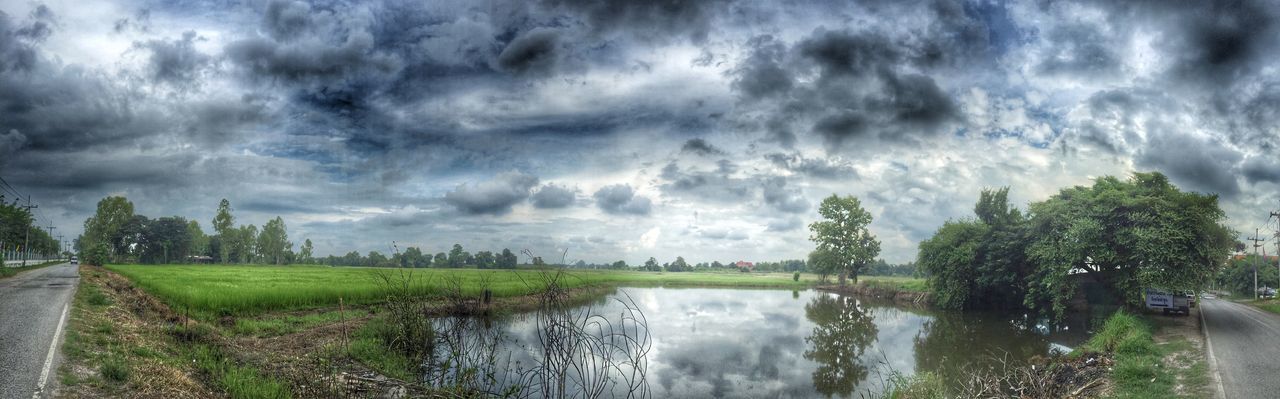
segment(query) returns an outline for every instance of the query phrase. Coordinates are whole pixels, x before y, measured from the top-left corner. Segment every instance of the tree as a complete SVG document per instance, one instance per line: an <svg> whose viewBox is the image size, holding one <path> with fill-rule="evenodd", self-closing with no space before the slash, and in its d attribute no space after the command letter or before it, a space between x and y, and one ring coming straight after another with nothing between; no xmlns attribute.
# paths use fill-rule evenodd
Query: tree
<svg viewBox="0 0 1280 399"><path fill-rule="evenodd" d="M313 262L313 246L312 242L309 238L304 240L302 247L300 249L299 258L299 262L305 264L309 264Z"/></svg>
<svg viewBox="0 0 1280 399"><path fill-rule="evenodd" d="M265 262L278 265L282 264L285 259L285 253L292 250L292 243L288 242L287 230L284 221L278 215L276 218L269 221L264 225L261 232L257 237L257 252Z"/></svg>
<svg viewBox="0 0 1280 399"><path fill-rule="evenodd" d="M212 226L222 245L220 245L220 258L222 262L227 263L231 261L229 253L235 244L227 245L237 240L231 236L240 232L234 230L234 218L231 213L231 209L229 201L224 198L219 203L215 217L212 222Z"/></svg>
<svg viewBox="0 0 1280 399"><path fill-rule="evenodd" d="M126 243L116 241L125 237L119 232L134 218L134 205L124 197L116 196L108 196L99 201L94 215L85 221L82 246L91 248L99 243L107 245L111 255L122 254L128 250Z"/></svg>
<svg viewBox="0 0 1280 399"><path fill-rule="evenodd" d="M1218 205L1217 196L1181 191L1159 173L1136 173L1127 182L1110 176L1096 179L1091 187L1075 187L1064 189L1046 201L1032 204L1029 237L1033 237L1027 252L1028 258L1036 264L1025 302L1028 306L1050 306L1060 318L1074 293L1078 279L1067 277L1075 270L1107 287L1115 297L1134 307L1143 305L1143 287L1157 287L1170 290L1198 290L1217 273L1233 246L1236 234L1221 223L1227 218Z"/></svg>
<svg viewBox="0 0 1280 399"><path fill-rule="evenodd" d="M689 267L687 263L683 257L678 256L676 260L666 267L667 271L678 272L688 271Z"/></svg>
<svg viewBox="0 0 1280 399"><path fill-rule="evenodd" d="M872 220L872 216L862 208L859 200L852 196L840 197L834 194L823 200L819 207L819 213L825 220L815 222L810 225L811 237L819 249L830 251L838 266L840 284L844 285L847 277L852 277L855 284L861 269L873 261L880 251L880 242L866 229Z"/></svg>
<svg viewBox="0 0 1280 399"><path fill-rule="evenodd" d="M977 221L947 221L931 238L921 242L919 248L918 263L929 276L928 282L932 296L932 303L942 308L955 309L965 308L982 297L975 295L978 269L975 265L978 258L978 251L982 244L982 239L988 231L987 225Z"/></svg>
<svg viewBox="0 0 1280 399"><path fill-rule="evenodd" d="M624 260L621 260L614 262L611 266L612 269L627 269L628 266Z"/></svg>
<svg viewBox="0 0 1280 399"><path fill-rule="evenodd" d="M474 262L477 267L482 269L486 269L495 267L495 258L493 253L489 251L480 251L475 254L474 258Z"/></svg>
<svg viewBox="0 0 1280 399"><path fill-rule="evenodd" d="M974 210L977 220L948 221L929 239L921 243L918 258L922 269L928 276L930 286L935 296L934 301L938 307L954 309L977 308L1016 308L1024 306L1026 287L1033 268L1026 260L1027 231L1025 221L1020 212L1007 201L1008 187L995 190L983 189Z"/></svg>
<svg viewBox="0 0 1280 399"><path fill-rule="evenodd" d="M148 220L141 216L136 218L141 228L137 243L138 256L140 261L146 263L169 263L175 260L184 260L190 252L192 240L188 228L189 224L183 217L163 217L153 220Z"/></svg>
<svg viewBox="0 0 1280 399"><path fill-rule="evenodd" d="M868 309L859 308L857 300L852 297L839 295L820 295L815 297L805 307L805 316L815 324L811 334L804 339L811 347L803 353L804 358L819 364L812 374L813 385L818 392L824 395L846 397L851 395L858 383L864 381L868 375L867 362L861 358L867 347L876 340L878 329Z"/></svg>
<svg viewBox="0 0 1280 399"><path fill-rule="evenodd" d="M187 227L188 234L191 239L190 255L199 255L203 256L209 254L209 245L210 239L203 231L196 220L189 220Z"/></svg>
<svg viewBox="0 0 1280 399"><path fill-rule="evenodd" d="M499 268L508 269L513 269L517 267L518 261L518 257L513 252L508 249L504 248L502 252L499 256L497 262Z"/></svg>
<svg viewBox="0 0 1280 399"><path fill-rule="evenodd" d="M808 263L809 271L820 275L820 279L824 284L830 275L839 272L840 266L839 260L832 251L819 248L809 253Z"/></svg>
<svg viewBox="0 0 1280 399"><path fill-rule="evenodd" d="M648 271L661 271L661 268L654 257L650 257L644 264L644 269Z"/></svg>
<svg viewBox="0 0 1280 399"><path fill-rule="evenodd" d="M374 267L383 267L390 266L390 262L388 258L379 252L377 251L372 251L368 254L365 266Z"/></svg>
<svg viewBox="0 0 1280 399"><path fill-rule="evenodd" d="M444 252L440 252L433 257L433 261L432 266L438 268L443 268L450 267L449 262L449 258Z"/></svg>
<svg viewBox="0 0 1280 399"><path fill-rule="evenodd" d="M464 248L459 244L455 243L450 251L448 259L448 263L450 267L461 267L466 266L470 254L462 249Z"/></svg>

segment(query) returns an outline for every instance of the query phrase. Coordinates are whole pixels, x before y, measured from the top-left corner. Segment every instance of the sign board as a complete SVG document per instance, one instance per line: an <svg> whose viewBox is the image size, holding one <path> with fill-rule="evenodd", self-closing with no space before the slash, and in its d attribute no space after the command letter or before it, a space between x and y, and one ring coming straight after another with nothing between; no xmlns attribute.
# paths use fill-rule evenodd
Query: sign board
<svg viewBox="0 0 1280 399"><path fill-rule="evenodd" d="M1173 297L1171 294L1151 289L1146 290L1146 307L1153 308L1164 309L1173 307Z"/></svg>

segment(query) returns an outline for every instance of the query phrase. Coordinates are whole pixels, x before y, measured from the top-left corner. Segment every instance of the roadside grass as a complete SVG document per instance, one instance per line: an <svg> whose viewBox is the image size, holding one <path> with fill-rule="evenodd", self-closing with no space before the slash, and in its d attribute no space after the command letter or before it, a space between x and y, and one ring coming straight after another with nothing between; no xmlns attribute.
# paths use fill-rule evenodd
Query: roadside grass
<svg viewBox="0 0 1280 399"><path fill-rule="evenodd" d="M62 351L66 358L58 370L62 397L74 398L117 397L187 397L286 398L291 396L286 384L263 375L250 365L239 362L221 352L217 330L205 324L186 326L170 324L176 317L156 301L129 287L123 280L95 267L81 266L81 282L74 296Z"/></svg>
<svg viewBox="0 0 1280 399"><path fill-rule="evenodd" d="M1280 314L1280 300L1274 299L1261 299L1257 300L1242 300L1239 302L1245 303L1271 313Z"/></svg>
<svg viewBox="0 0 1280 399"><path fill-rule="evenodd" d="M317 326L338 322L344 319L352 319L356 312L349 310L342 312L336 310L313 313L299 314L270 314L252 318L238 318L229 331L237 335L245 335L265 337L285 335L305 330Z"/></svg>
<svg viewBox="0 0 1280 399"><path fill-rule="evenodd" d="M66 262L65 260L59 260L55 261L51 261L38 264L35 264L23 267L8 267L0 266L0 279L2 279L14 276L23 271L33 270Z"/></svg>
<svg viewBox="0 0 1280 399"><path fill-rule="evenodd" d="M1199 398L1208 394L1209 379L1207 365L1200 350L1185 338L1176 338L1164 343L1157 343L1152 333L1162 328L1159 321L1125 312L1117 312L1107 320L1102 328L1084 345L1087 349L1113 353L1115 363L1111 375L1114 388L1111 396L1119 398Z"/></svg>
<svg viewBox="0 0 1280 399"><path fill-rule="evenodd" d="M113 265L106 268L121 274L180 311L188 309L197 316L254 315L269 311L301 310L337 305L339 298L352 306L381 302L388 293L378 281L378 273L412 273L412 289L423 295L437 293L454 279L460 281L464 296L478 296L487 284L497 298L522 296L538 292L545 288L540 270L420 269L328 267L322 266L233 266L211 265L158 266L144 265ZM811 287L819 281L816 275L804 274L795 282L791 273L749 273L647 272L612 270L566 270L561 285L565 288L596 286L745 287L799 289ZM924 280L900 277L881 277L869 276L862 279L870 284L886 284L923 290ZM279 330L279 326L249 323L243 327L244 331ZM283 321L284 325L308 323Z"/></svg>

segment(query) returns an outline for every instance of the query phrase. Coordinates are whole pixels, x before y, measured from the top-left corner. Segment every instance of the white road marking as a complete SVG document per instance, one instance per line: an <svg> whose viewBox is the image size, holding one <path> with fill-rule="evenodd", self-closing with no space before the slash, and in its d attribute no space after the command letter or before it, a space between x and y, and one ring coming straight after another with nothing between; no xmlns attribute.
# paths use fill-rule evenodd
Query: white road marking
<svg viewBox="0 0 1280 399"><path fill-rule="evenodd" d="M1214 379L1216 383L1214 387L1216 390L1215 397L1226 399L1226 396L1217 360L1213 353L1212 344L1204 314L1205 310L1204 303L1200 304L1199 311L1203 333L1205 337L1205 342L1210 363L1210 370L1213 374Z"/></svg>
<svg viewBox="0 0 1280 399"><path fill-rule="evenodd" d="M67 316L69 308L69 303L65 305L47 354L46 358L36 390L33 395L32 399L38 399L46 385L55 355L57 347Z"/></svg>

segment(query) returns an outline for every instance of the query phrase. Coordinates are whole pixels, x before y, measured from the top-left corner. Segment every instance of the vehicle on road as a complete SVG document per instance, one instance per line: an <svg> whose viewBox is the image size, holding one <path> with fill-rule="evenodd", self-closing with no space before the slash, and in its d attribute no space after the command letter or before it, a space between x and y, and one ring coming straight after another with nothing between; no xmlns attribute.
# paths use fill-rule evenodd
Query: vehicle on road
<svg viewBox="0 0 1280 399"><path fill-rule="evenodd" d="M72 256L70 260L70 263L74 265L78 265L78 257L76 256Z"/></svg>
<svg viewBox="0 0 1280 399"><path fill-rule="evenodd" d="M1186 293L1160 289L1156 288L1148 288L1145 293L1145 301L1147 308L1154 310L1159 310L1164 314L1168 314L1174 312L1189 314L1192 306L1192 299Z"/></svg>

